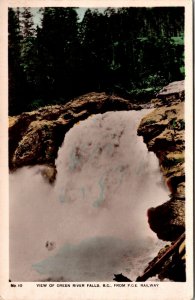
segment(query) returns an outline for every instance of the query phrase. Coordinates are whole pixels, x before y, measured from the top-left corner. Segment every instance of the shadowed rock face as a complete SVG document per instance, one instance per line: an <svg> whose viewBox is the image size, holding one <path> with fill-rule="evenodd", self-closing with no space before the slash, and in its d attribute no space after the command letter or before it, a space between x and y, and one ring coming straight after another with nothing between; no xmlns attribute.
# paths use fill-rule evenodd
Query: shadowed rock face
<svg viewBox="0 0 195 300"><path fill-rule="evenodd" d="M159 100L161 107L156 108L156 109L142 119L138 129L138 135L143 136L144 141L147 145L149 151L153 151L158 157L162 173L171 193L171 200L158 207L150 209L148 212L148 218L151 229L156 232L159 238L164 240L173 241L185 230L184 211L185 201L185 182L184 153L185 149L184 132L185 128L184 111L184 105L183 98L178 98L178 94L184 95L183 82L176 82L169 85L160 91L159 96L165 97L163 103Z"/></svg>
<svg viewBox="0 0 195 300"><path fill-rule="evenodd" d="M184 108L184 103L182 102L177 103L179 104L168 107L164 106L156 109L146 116L142 120L138 129L138 135L142 135L147 146L149 150L155 152L155 153L159 159L162 172L167 183L172 193L177 193L181 194L181 183L184 182L185 177L184 166L184 154L185 146L184 135L185 123L183 114Z"/></svg>
<svg viewBox="0 0 195 300"><path fill-rule="evenodd" d="M184 232L185 222L185 201L177 199L178 200L171 200L155 208L150 208L148 211L148 215L150 226L150 227L153 231L158 233L157 234L158 238L165 240L169 240L173 241L177 238Z"/></svg>
<svg viewBox="0 0 195 300"><path fill-rule="evenodd" d="M39 108L39 109L31 112L23 113L19 116L9 117L9 161L10 169L12 169L27 165L43 164L51 166L54 166L57 155L57 152L63 141L65 133L76 123L87 118L92 114L103 113L107 111L133 110L141 109L141 106L135 104L131 104L128 100L113 96L109 96L104 93L97 93L90 93L75 99L64 105L56 105Z"/></svg>

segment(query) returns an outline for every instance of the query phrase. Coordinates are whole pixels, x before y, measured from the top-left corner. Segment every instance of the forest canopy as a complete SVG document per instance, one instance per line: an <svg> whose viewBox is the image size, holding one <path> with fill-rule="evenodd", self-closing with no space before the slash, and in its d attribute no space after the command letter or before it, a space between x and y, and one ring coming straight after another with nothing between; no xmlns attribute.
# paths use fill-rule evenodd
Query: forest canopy
<svg viewBox="0 0 195 300"><path fill-rule="evenodd" d="M169 82L184 79L184 7L158 7L148 8L144 7L106 8L103 13L96 9L87 9L81 22L78 15L78 8L68 7L52 7L40 8L41 18L40 24L35 27L33 14L30 7L24 8L9 8L8 15L8 50L9 72L9 114L13 115L32 110L44 105L66 103L71 99L82 94L93 91L100 92L114 93L130 99L146 99L154 96L157 91Z"/></svg>

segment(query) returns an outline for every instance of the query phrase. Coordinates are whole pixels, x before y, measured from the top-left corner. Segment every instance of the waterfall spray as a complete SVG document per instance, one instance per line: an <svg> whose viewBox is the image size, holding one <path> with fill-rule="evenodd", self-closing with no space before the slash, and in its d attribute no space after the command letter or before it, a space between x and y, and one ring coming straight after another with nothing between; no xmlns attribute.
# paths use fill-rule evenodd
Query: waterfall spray
<svg viewBox="0 0 195 300"><path fill-rule="evenodd" d="M168 191L164 185L159 169L158 161L153 153L149 153L141 137L137 137L137 128L141 118L146 114L147 110L138 111L109 112L92 116L76 125L66 134L64 142L58 153L58 157L56 161L57 173L56 181L54 186L47 183L41 175L40 166L22 168L10 175L10 276L13 281L33 281L37 280L70 281L112 281L114 273L122 273L131 278L135 279L164 243L158 240L155 234L151 231L147 222L147 210L152 206L156 206L165 202L168 196Z"/></svg>

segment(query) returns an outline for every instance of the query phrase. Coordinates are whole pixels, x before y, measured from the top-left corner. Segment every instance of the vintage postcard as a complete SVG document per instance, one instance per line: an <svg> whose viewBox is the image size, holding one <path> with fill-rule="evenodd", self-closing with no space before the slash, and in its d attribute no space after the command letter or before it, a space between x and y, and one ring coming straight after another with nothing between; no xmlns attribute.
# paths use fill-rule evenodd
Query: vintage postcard
<svg viewBox="0 0 195 300"><path fill-rule="evenodd" d="M1 244L0 299L6 300L39 299L106 299L111 300L158 299L189 300L193 298L193 183L192 168L193 164L192 139L193 126L192 35L192 2L188 0L141 1L77 0L2 0L0 6L1 77L0 148Z"/></svg>

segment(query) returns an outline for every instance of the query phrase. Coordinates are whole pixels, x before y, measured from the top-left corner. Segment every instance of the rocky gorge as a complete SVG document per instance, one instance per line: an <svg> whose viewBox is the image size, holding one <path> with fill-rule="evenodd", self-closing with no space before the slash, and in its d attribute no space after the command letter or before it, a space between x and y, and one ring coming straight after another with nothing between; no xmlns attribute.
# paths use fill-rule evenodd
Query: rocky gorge
<svg viewBox="0 0 195 300"><path fill-rule="evenodd" d="M184 81L174 82L163 88L158 94L157 99L151 100L158 106L155 110L142 119L138 129L138 135L142 135L145 143L146 143L149 151L153 151L158 158L163 177L170 191L170 199L160 206L148 209L148 221L152 230L157 233L157 236L161 239L174 242L178 239L185 230L185 130L184 107L184 100L185 96L184 87ZM158 277L167 277L173 280L180 281L185 280L185 265L184 260L180 260L171 270L170 265L173 258L168 261L170 262L165 261L164 267L166 271L161 271ZM167 251L162 249L159 253L158 259ZM185 245L185 241L182 240L182 246L180 250L184 251ZM155 258L151 265L156 262ZM183 259L184 252L182 252Z"/></svg>
<svg viewBox="0 0 195 300"><path fill-rule="evenodd" d="M55 160L57 156L58 150L62 143L65 135L74 124L78 124L82 120L87 119L90 115L112 111L137 110L148 107L155 109L143 118L137 130L137 134L142 136L149 150L155 153L158 158L163 177L170 191L170 200L166 199L162 205L148 209L148 221L151 228L157 235L159 239L167 241L175 242L185 230L185 170L184 166L185 158L184 154L185 148L184 132L185 128L184 111L184 82L176 82L167 86L158 93L157 98L152 100L146 104L138 103L115 96L104 93L90 93L75 99L64 105L58 105L43 107L31 112L27 112L17 116L9 117L9 161L10 171L13 172L18 168L25 166L42 165L41 171L44 178L51 183L55 182L56 172ZM168 272L173 267L167 268L167 263L170 266L171 261L169 256L169 260L165 260L160 272L157 272L160 278L169 278L172 280L178 280L175 276L176 271ZM185 271L182 261L177 264L176 269L179 269L181 274L179 280L183 281ZM155 264L156 261L167 249L162 249L154 260L150 265Z"/></svg>

